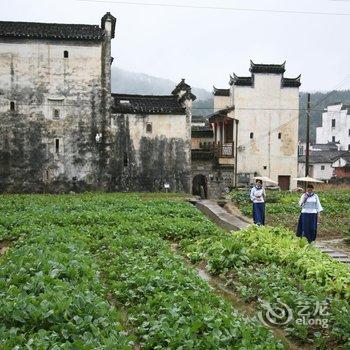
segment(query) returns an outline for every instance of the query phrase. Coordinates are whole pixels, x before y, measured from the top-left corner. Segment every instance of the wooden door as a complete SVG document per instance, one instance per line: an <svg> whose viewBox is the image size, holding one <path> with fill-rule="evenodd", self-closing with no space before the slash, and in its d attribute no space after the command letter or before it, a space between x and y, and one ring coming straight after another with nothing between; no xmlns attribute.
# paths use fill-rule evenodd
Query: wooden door
<svg viewBox="0 0 350 350"><path fill-rule="evenodd" d="M290 188L290 176L287 176L282 175L278 176L278 183L281 190L289 190Z"/></svg>

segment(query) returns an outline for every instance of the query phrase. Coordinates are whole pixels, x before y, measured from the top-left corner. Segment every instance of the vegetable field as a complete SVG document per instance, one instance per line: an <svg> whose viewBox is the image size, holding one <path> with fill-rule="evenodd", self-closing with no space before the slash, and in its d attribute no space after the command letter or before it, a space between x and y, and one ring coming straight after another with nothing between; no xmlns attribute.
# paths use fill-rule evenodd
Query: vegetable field
<svg viewBox="0 0 350 350"><path fill-rule="evenodd" d="M321 214L321 219L318 232L318 237L322 239L342 238L345 237L350 239L350 189L331 189L329 190L317 191L324 210ZM266 221L267 225L276 226L281 225L293 231L296 231L300 210L298 203L301 195L296 193L284 192L267 191L266 206ZM231 195L233 202L237 204L244 215L251 217L251 213L252 209L248 191L232 191Z"/></svg>
<svg viewBox="0 0 350 350"><path fill-rule="evenodd" d="M13 195L0 196L0 242L10 246L0 257L0 349L251 349L268 350L289 348L257 317L249 317L235 310L234 306L198 276L194 265L199 265L218 278L258 314L265 309L262 300L274 307L284 302L295 315L301 305L327 305L327 312L322 315L324 325L300 324L293 318L283 330L295 344L309 343L312 348L350 348L350 268L332 260L282 228L259 228L252 226L243 231L229 234L218 228L181 197L170 196L127 194L85 194L68 196Z"/></svg>

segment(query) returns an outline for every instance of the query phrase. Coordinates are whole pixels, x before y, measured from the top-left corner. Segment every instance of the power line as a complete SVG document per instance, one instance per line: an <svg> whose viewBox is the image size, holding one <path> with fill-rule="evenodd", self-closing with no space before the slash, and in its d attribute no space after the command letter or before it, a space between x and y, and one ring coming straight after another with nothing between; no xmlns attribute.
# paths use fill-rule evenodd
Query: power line
<svg viewBox="0 0 350 350"><path fill-rule="evenodd" d="M350 16L350 13L334 12L303 11L291 10L280 10L268 9L246 8L225 7L211 6L188 5L172 4L151 3L141 2L131 2L108 0L74 0L79 2L102 3L109 3L123 5L139 6L148 7L162 7L175 8L196 9L219 10L245 12L265 13L284 14L311 15L320 15L343 16Z"/></svg>

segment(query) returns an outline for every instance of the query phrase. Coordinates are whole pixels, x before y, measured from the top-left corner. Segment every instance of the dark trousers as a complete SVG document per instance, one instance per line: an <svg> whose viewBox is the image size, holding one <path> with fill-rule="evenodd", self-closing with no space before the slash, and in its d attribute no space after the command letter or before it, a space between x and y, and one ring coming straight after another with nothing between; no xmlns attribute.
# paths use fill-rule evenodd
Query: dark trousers
<svg viewBox="0 0 350 350"><path fill-rule="evenodd" d="M260 225L265 225L265 203L253 203L253 220L255 224Z"/></svg>

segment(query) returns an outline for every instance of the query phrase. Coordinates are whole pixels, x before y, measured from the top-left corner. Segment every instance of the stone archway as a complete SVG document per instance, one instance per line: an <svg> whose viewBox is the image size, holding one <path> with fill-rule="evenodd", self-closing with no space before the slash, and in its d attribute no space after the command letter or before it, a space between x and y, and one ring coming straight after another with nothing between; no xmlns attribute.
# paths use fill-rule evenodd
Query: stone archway
<svg viewBox="0 0 350 350"><path fill-rule="evenodd" d="M207 180L206 176L202 175L203 174L199 174L193 177L192 190L193 195L195 195L199 196L203 199L207 199L208 197L208 193Z"/></svg>

